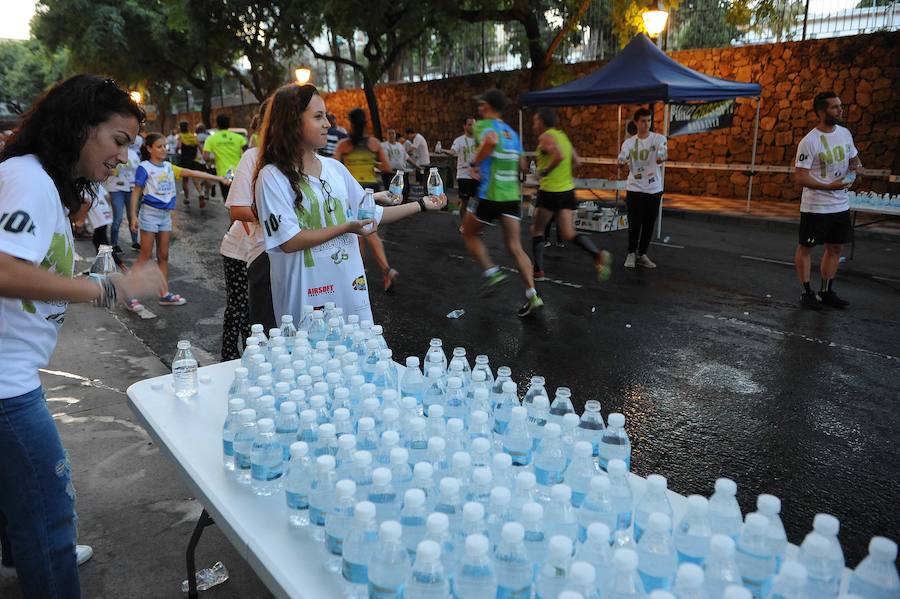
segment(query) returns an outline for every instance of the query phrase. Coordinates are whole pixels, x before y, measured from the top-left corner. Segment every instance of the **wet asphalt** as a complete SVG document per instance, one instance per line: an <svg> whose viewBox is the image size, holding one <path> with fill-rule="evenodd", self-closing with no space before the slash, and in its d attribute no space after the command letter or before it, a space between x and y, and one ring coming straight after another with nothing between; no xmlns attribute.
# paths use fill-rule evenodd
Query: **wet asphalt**
<svg viewBox="0 0 900 599"><path fill-rule="evenodd" d="M789 539L798 544L810 529L814 513L829 512L841 520L840 536L850 567L864 557L870 536L881 533L900 541L900 444L900 317L900 236L858 236L855 259L842 264L835 289L852 304L848 310L801 311L797 306L799 291L791 263L796 241L796 225L743 219L691 217L666 213L662 238L649 252L659 269L623 269L627 232L593 234L596 242L616 255L612 279L602 285L594 279L591 259L574 245L546 248L545 267L549 281L537 285L547 307L537 316L521 320L514 312L524 300L523 286L514 271L496 297L479 299L479 271L462 246L454 216L444 213L417 216L382 230L389 258L401 275L391 295L380 291L380 274L372 259L366 259L373 312L398 360L425 353L431 337L441 337L447 351L462 345L470 358L487 353L493 368L509 365L522 395L532 374L544 375L549 389L568 385L578 412L586 400L599 400L604 417L615 410L625 414L633 446L633 469L640 474L662 473L677 493L710 495L716 478L726 475L738 481L738 499L744 511L753 511L758 493L780 496ZM177 209L171 257L170 288L190 300L184 307L148 306L159 318L144 321L129 313L123 319L136 336L169 364L179 335L191 339L206 363L218 360L224 304L224 279L218 245L229 222L220 199L201 212L195 202ZM487 231L484 239L500 266L513 267L497 231ZM445 315L456 308L466 313L454 321Z"/></svg>

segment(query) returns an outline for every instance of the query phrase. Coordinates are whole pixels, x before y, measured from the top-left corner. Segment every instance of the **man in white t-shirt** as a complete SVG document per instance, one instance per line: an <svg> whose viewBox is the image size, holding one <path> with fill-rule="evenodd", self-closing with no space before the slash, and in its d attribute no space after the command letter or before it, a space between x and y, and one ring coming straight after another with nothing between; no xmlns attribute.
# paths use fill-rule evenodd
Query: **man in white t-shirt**
<svg viewBox="0 0 900 599"><path fill-rule="evenodd" d="M456 176L460 205L460 214L464 215L467 208L468 200L477 193L477 182L472 176L472 169L471 160L477 151L477 146L474 135L475 120L472 116L465 119L463 134L454 140L450 149L444 152L457 158L457 172Z"/></svg>
<svg viewBox="0 0 900 599"><path fill-rule="evenodd" d="M391 181L397 170L404 172L404 183L403 198L405 202L409 196L409 180L406 171L415 167L415 163L409 155L404 145L397 140L397 133L395 129L388 129L387 134L387 140L381 144L384 149L392 170L386 173L382 173L382 182L385 189L389 189Z"/></svg>
<svg viewBox="0 0 900 599"><path fill-rule="evenodd" d="M813 102L813 108L818 120L817 126L802 139L798 147L795 165L795 181L803 186L800 211L799 241L795 256L795 269L803 290L801 296L801 307L820 311L823 305L843 309L850 303L839 298L833 289L833 282L837 272L843 245L850 240L851 230L848 190L862 166L851 133L841 125L843 113L841 101L834 91L818 93ZM821 285L819 294L814 294L810 286L812 247L824 243L825 249L820 265Z"/></svg>
<svg viewBox="0 0 900 599"><path fill-rule="evenodd" d="M426 139L411 126L406 129L407 138L410 142L410 146L408 150L409 155L414 161L416 165L417 180L423 184L430 165L430 153Z"/></svg>

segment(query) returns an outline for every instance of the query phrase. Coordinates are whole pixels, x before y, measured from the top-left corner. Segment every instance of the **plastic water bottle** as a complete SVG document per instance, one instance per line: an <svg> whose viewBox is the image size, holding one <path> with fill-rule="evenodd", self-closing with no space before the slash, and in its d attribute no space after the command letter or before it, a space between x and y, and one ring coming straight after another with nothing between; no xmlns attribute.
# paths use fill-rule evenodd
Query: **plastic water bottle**
<svg viewBox="0 0 900 599"><path fill-rule="evenodd" d="M545 380L543 376L531 376L529 387L523 399L522 405L528 409L530 414L531 406L535 397L540 396L547 397L549 399L545 387Z"/></svg>
<svg viewBox="0 0 900 599"><path fill-rule="evenodd" d="M428 439L425 460L432 465L434 470L434 476L439 480L450 473L450 468L445 449L446 445L443 436L433 436Z"/></svg>
<svg viewBox="0 0 900 599"><path fill-rule="evenodd" d="M234 455L235 465L234 476L236 481L243 484L250 484L251 480L251 457L252 447L257 435L257 429L256 414L255 410L244 408L239 414L240 420L240 424L235 433L234 442Z"/></svg>
<svg viewBox="0 0 900 599"><path fill-rule="evenodd" d="M501 540L494 552L493 558L498 582L497 597L512 599L526 599L531 598L533 570L524 542L525 532L524 527L519 522L509 522L502 527Z"/></svg>
<svg viewBox="0 0 900 599"><path fill-rule="evenodd" d="M674 540L678 555L678 563L693 563L702 566L708 556L712 531L708 516L708 500L700 495L692 495L687 498L687 508L684 516L674 530Z"/></svg>
<svg viewBox="0 0 900 599"><path fill-rule="evenodd" d="M183 400L195 396L198 392L198 363L191 350L191 345L190 341L184 339L177 342L177 351L172 364L172 370L175 395Z"/></svg>
<svg viewBox="0 0 900 599"><path fill-rule="evenodd" d="M444 188L443 183L437 168L431 167L427 181L427 185L428 195L437 197L444 193Z"/></svg>
<svg viewBox="0 0 900 599"><path fill-rule="evenodd" d="M805 599L808 597L807 586L808 577L806 568L798 562L794 561L788 561L783 564L781 569L774 579L770 599Z"/></svg>
<svg viewBox="0 0 900 599"><path fill-rule="evenodd" d="M651 474L646 479L646 491L637 502L635 507L634 524L634 541L639 543L650 516L654 512L663 513L669 517L671 522L673 515L673 510L667 496L667 478L657 474Z"/></svg>
<svg viewBox="0 0 900 599"><path fill-rule="evenodd" d="M744 525L737 546L736 559L741 572L744 586L752 592L754 599L763 599L768 595L775 572L775 556L771 551L767 542L766 533L768 526L768 519L761 514L751 513L746 516Z"/></svg>
<svg viewBox="0 0 900 599"><path fill-rule="evenodd" d="M223 426L223 462L226 470L231 471L235 471L234 444L235 433L240 425L240 413L245 407L244 399L238 398L229 399L228 414Z"/></svg>
<svg viewBox="0 0 900 599"><path fill-rule="evenodd" d="M562 417L568 413L575 413L571 400L571 390L567 387L557 387L554 398L550 406L550 421L562 426Z"/></svg>
<svg viewBox="0 0 900 599"><path fill-rule="evenodd" d="M618 515L610 493L610 481L608 477L598 476L593 476L590 482L589 491L577 513L578 529L578 537L579 542L585 542L591 525L595 523L601 523L605 525L609 533L608 544L612 539L612 533L617 529Z"/></svg>
<svg viewBox="0 0 900 599"><path fill-rule="evenodd" d="M510 411L510 420L503 436L503 451L511 457L513 466L518 468L525 467L531 464L532 442L528 428L527 411L524 407L516 406Z"/></svg>
<svg viewBox="0 0 900 599"><path fill-rule="evenodd" d="M436 541L424 540L417 546L416 558L404 594L405 599L450 599L450 587L448 578L442 565L442 548Z"/></svg>
<svg viewBox="0 0 900 599"><path fill-rule="evenodd" d="M430 358L433 355L438 357L440 361L440 365L442 372L446 371L448 364L447 358L442 347L442 340L438 338L432 338L429 344L429 348L424 359L424 364L429 366Z"/></svg>
<svg viewBox="0 0 900 599"><path fill-rule="evenodd" d="M440 558L445 576L451 586L454 575L456 571L456 551L455 540L449 529L449 521L445 514L437 513L431 513L426 520L426 532L425 541L434 541L440 546ZM420 558L421 542L417 550L416 560Z"/></svg>
<svg viewBox="0 0 900 599"><path fill-rule="evenodd" d="M738 585L731 585L726 588L722 596L722 599L752 599L752 593L743 587Z"/></svg>
<svg viewBox="0 0 900 599"><path fill-rule="evenodd" d="M426 388L423 397L423 408L427 413L431 406L444 406L445 390L440 369L437 367L430 367L427 372Z"/></svg>
<svg viewBox="0 0 900 599"><path fill-rule="evenodd" d="M338 449L336 433L333 423L327 422L320 425L318 430L319 434L319 441L318 446L313 450L317 458L320 455L327 455L336 456Z"/></svg>
<svg viewBox="0 0 900 599"><path fill-rule="evenodd" d="M833 599L837 597L841 579L836 577L829 562L830 546L828 539L816 533L812 533L806 537L801 546L800 561L806 569L808 574L807 593L811 596L823 599Z"/></svg>
<svg viewBox="0 0 900 599"><path fill-rule="evenodd" d="M361 450L372 452L376 452L378 447L378 435L374 418L366 416L359 419L357 426L357 447Z"/></svg>
<svg viewBox="0 0 900 599"><path fill-rule="evenodd" d="M576 546L574 559L595 565L596 570L595 574L596 580L595 587L598 593L604 588L612 570L613 553L609 542L610 530L606 524L599 522L593 522L588 527L585 540Z"/></svg>
<svg viewBox="0 0 900 599"><path fill-rule="evenodd" d="M319 341L324 341L327 334L327 325L324 318L324 312L320 310L317 310L312 313L312 317L307 334L309 342L314 348Z"/></svg>
<svg viewBox="0 0 900 599"><path fill-rule="evenodd" d="M490 407L489 397L491 386L487 379L487 375L484 370L474 369L470 377L470 382L466 394L466 401L471 411L479 409L489 411ZM484 390L488 396L481 396L477 403L475 396L477 390Z"/></svg>
<svg viewBox="0 0 900 599"><path fill-rule="evenodd" d="M292 315L288 314L281 317L281 324L280 331L281 335L286 341L286 347L289 353L293 353L295 339L297 335L297 330L294 324Z"/></svg>
<svg viewBox="0 0 900 599"><path fill-rule="evenodd" d="M402 543L411 557L415 557L415 552L419 542L424 539L426 532L426 518L428 514L425 506L426 498L425 494L421 489L413 488L406 491L400 517L400 522L402 526Z"/></svg>
<svg viewBox="0 0 900 599"><path fill-rule="evenodd" d="M499 486L495 486L490 493L487 514L485 518L485 525L492 549L500 542L500 538L503 526L508 522L512 521L512 516L510 508L511 494L508 488Z"/></svg>
<svg viewBox="0 0 900 599"><path fill-rule="evenodd" d="M473 445L475 439L480 438L485 439L490 447L492 436L492 426L489 415L489 406L486 410L478 409L472 411L469 420L468 436ZM483 389L479 389L476 393L476 397L487 400L488 392Z"/></svg>
<svg viewBox="0 0 900 599"><path fill-rule="evenodd" d="M426 510L430 513L437 500L437 492L433 478L433 469L431 465L425 462L418 462L413 468L413 479L409 488L417 488L423 491L426 497Z"/></svg>
<svg viewBox="0 0 900 599"><path fill-rule="evenodd" d="M245 348L241 358L241 367L242 367L248 370L248 382L250 379L249 375L251 363L251 358L255 355L260 355L259 341L256 337L250 336L245 341Z"/></svg>
<svg viewBox="0 0 900 599"><path fill-rule="evenodd" d="M502 387L504 382L511 381L511 369L505 365L498 368L496 378L490 377L492 378L491 387L491 405L495 405L498 401L499 397L502 393Z"/></svg>
<svg viewBox="0 0 900 599"><path fill-rule="evenodd" d="M638 571L638 556L635 551L625 548L616 549L613 555L613 570L603 598L608 599L635 599L647 597Z"/></svg>
<svg viewBox="0 0 900 599"><path fill-rule="evenodd" d="M585 409L581 417L579 425L579 439L589 442L592 446L592 454L594 458L598 458L600 442L605 425L600 411L601 407L600 401L590 400L585 403Z"/></svg>
<svg viewBox="0 0 900 599"><path fill-rule="evenodd" d="M850 577L849 592L856 594L865 599L881 599L896 598L900 593L900 580L895 564L898 552L897 544L888 538L877 536L871 539L868 549L868 556L861 561Z"/></svg>
<svg viewBox="0 0 900 599"><path fill-rule="evenodd" d="M610 484L609 494L612 505L616 513L616 525L613 532L615 545L619 547L628 547L634 542L631 530L632 526L634 500L632 491L627 478L626 463L619 459L614 459L609 462L607 467Z"/></svg>
<svg viewBox="0 0 900 599"><path fill-rule="evenodd" d="M845 565L845 558L838 537L840 522L836 517L828 514L821 513L815 515L813 521L813 529L814 533L819 534L828 539L830 547L829 560L830 566L836 578L840 580L843 576Z"/></svg>
<svg viewBox="0 0 900 599"><path fill-rule="evenodd" d="M489 356L483 355L476 355L475 361L475 365L473 368L473 379L475 371L480 371L484 372L486 377L485 380L489 386L493 385L494 377L489 364Z"/></svg>
<svg viewBox="0 0 900 599"><path fill-rule="evenodd" d="M356 504L354 511L354 520L345 542L346 547L342 552L342 577L347 585L348 597L355 599L365 599L368 595L368 569L377 540L378 528L375 517L375 506L366 500Z"/></svg>
<svg viewBox="0 0 900 599"><path fill-rule="evenodd" d="M586 561L574 561L570 567L569 578L567 591L573 591L585 599L599 599L596 571L595 567ZM565 597L562 593L558 597Z"/></svg>
<svg viewBox="0 0 900 599"><path fill-rule="evenodd" d="M578 427L580 420L576 413L568 413L563 415L562 422L560 440L566 460L567 467L571 461L574 453L574 447L578 440Z"/></svg>
<svg viewBox="0 0 900 599"><path fill-rule="evenodd" d="M387 468L380 467L375 469L372 474L372 485L368 492L368 500L376 506L376 518L379 523L389 520L399 520L400 512L400 506L398 501L396 492L391 484L391 471Z"/></svg>
<svg viewBox="0 0 900 599"><path fill-rule="evenodd" d="M775 556L776 562L776 573L779 569L784 559L788 543L785 529L779 514L781 510L781 502L779 498L773 495L767 494L760 494L757 499L757 512L767 517L769 524L766 533L766 538L770 549ZM839 582L840 577L836 578Z"/></svg>
<svg viewBox="0 0 900 599"><path fill-rule="evenodd" d="M646 533L638 543L637 548L640 576L646 590L650 591L658 589L670 591L678 565L677 556L670 532L671 528L671 520L668 515L661 513L652 513L648 520Z"/></svg>
<svg viewBox="0 0 900 599"><path fill-rule="evenodd" d="M737 485L733 480L726 478L718 478L715 483L715 490L709 501L709 520L714 534L723 534L729 536L737 542L741 533L743 519L736 499Z"/></svg>
<svg viewBox="0 0 900 599"><path fill-rule="evenodd" d="M283 472L283 454L280 442L276 435L274 422L268 418L264 418L258 421L258 433L251 450L251 489L256 495L267 496L277 493L281 487L281 479Z"/></svg>
<svg viewBox="0 0 900 599"><path fill-rule="evenodd" d="M611 413L608 418L608 427L602 432L599 448L599 464L602 469L608 470L608 464L611 459L618 459L623 461L626 467L626 470L630 470L631 458L631 445L630 440L625 429L625 416L619 413Z"/></svg>
<svg viewBox="0 0 900 599"><path fill-rule="evenodd" d="M458 418L450 418L447 422L447 428L445 436L445 450L447 455L450 459L452 469L452 458L455 453L465 453L468 448L469 440L465 430L465 424L463 420ZM464 485L466 481L460 480L461 484Z"/></svg>
<svg viewBox="0 0 900 599"><path fill-rule="evenodd" d="M358 208L357 215L357 220L367 220L375 218L376 210L376 206L374 196L374 190L370 188L366 188L364 198L360 203ZM375 229L373 225L366 225L365 232L370 232Z"/></svg>
<svg viewBox="0 0 900 599"><path fill-rule="evenodd" d="M356 438L351 432L338 436L338 450L335 456L336 466L336 475L338 480L345 479L352 479L353 456L356 452Z"/></svg>
<svg viewBox="0 0 900 599"><path fill-rule="evenodd" d="M484 507L480 503L474 502L468 502L463 505L462 514L462 520L460 526L455 535L456 545L464 546L466 537L476 534L484 535L486 538L488 533L484 519L485 513Z"/></svg>
<svg viewBox="0 0 900 599"><path fill-rule="evenodd" d="M454 588L455 596L459 599L475 599L492 598L497 595L497 577L490 556L489 540L483 534L472 534L465 539L464 554L459 567L459 571L454 581Z"/></svg>
<svg viewBox="0 0 900 599"><path fill-rule="evenodd" d="M578 524L575 510L572 506L571 499L572 492L570 486L563 484L555 484L550 490L550 500L548 504L545 519L545 532L548 537L559 535L565 536L573 540L577 538L578 532Z"/></svg>
<svg viewBox="0 0 900 599"><path fill-rule="evenodd" d="M401 392L404 397L409 396L416 398L417 404L422 405L426 386L426 381L419 367L419 360L416 356L411 356L406 359L406 369L400 380L400 386Z"/></svg>
<svg viewBox="0 0 900 599"><path fill-rule="evenodd" d="M463 504L460 494L460 480L448 476L441 478L439 485L439 495L434 508L434 512L445 514L448 519L451 534L455 534L461 525Z"/></svg>
<svg viewBox="0 0 900 599"><path fill-rule="evenodd" d="M463 419L467 414L467 410L465 400L465 394L462 389L463 381L457 377L453 376L447 378L447 388L444 400L445 412L446 418L452 418Z"/></svg>
<svg viewBox="0 0 900 599"><path fill-rule="evenodd" d="M575 444L573 459L565 473L565 480L572 490L572 506L577 509L581 506L589 490L591 479L600 473L599 469L593 459L591 442L585 441L580 441Z"/></svg>
<svg viewBox="0 0 900 599"><path fill-rule="evenodd" d="M411 570L410 558L401 539L403 532L400 524L395 521L386 521L379 526L378 541L371 557L368 569L368 589L369 597L375 597L383 599L402 599L404 587Z"/></svg>
<svg viewBox="0 0 900 599"><path fill-rule="evenodd" d="M511 455L505 453L494 453L491 466L494 486L501 486L511 490L515 485L515 474L518 472L513 468Z"/></svg>
<svg viewBox="0 0 900 599"><path fill-rule="evenodd" d="M312 535L313 540L320 542L324 541L325 516L334 503L335 471L335 461L333 456L325 455L316 458L316 474L311 487L309 498L309 515L311 524L315 526Z"/></svg>
<svg viewBox="0 0 900 599"><path fill-rule="evenodd" d="M465 451L456 451L451 458L451 476L460 481L460 494L464 499L468 493L468 489L471 483L472 471L472 464L471 455Z"/></svg>
<svg viewBox="0 0 900 599"><path fill-rule="evenodd" d="M389 185L389 191L394 202L398 203L403 199L404 181L404 174L402 170L397 170Z"/></svg>
<svg viewBox="0 0 900 599"><path fill-rule="evenodd" d="M515 383L511 381L505 381L502 385L502 391L499 395L495 396L495 402L493 406L493 412L494 424L493 431L496 437L502 436L505 432L511 415L512 409L519 406L517 395L517 387Z"/></svg>
<svg viewBox="0 0 900 599"><path fill-rule="evenodd" d="M269 419L273 421L273 424L277 414L275 408L275 398L271 395L265 395L258 398L256 403L257 407L257 415L259 419Z"/></svg>
<svg viewBox="0 0 900 599"><path fill-rule="evenodd" d="M326 563L326 569L331 572L336 573L341 571L342 562L340 558L342 554L344 541L348 533L354 517L354 512L356 487L352 481L344 479L337 482L335 486L336 501L329 509L325 521L325 546L331 556Z"/></svg>
<svg viewBox="0 0 900 599"><path fill-rule="evenodd" d="M742 586L742 576L735 556L736 552L736 545L732 537L721 534L713 534L710 539L708 556L704 563L705 586L707 593L710 597L720 597L729 586Z"/></svg>
<svg viewBox="0 0 900 599"><path fill-rule="evenodd" d="M674 592L676 599L709 599L704 589L704 574L702 569L698 564L687 563L679 566L675 577Z"/></svg>
<svg viewBox="0 0 900 599"><path fill-rule="evenodd" d="M296 411L296 404L290 400L282 403L275 423L277 437L282 448L283 460L286 462L290 460L290 446L296 439L299 428L299 418Z"/></svg>
<svg viewBox="0 0 900 599"><path fill-rule="evenodd" d="M536 479L533 473L525 470L516 473L511 504L511 508L515 519L519 519L523 506L527 503L536 501L535 489L537 484Z"/></svg>
<svg viewBox="0 0 900 599"><path fill-rule="evenodd" d="M305 442L297 441L290 446L291 458L285 476L284 485L289 516L289 522L293 525L299 527L309 526L309 495L314 474L312 461L309 455L309 447Z"/></svg>
<svg viewBox="0 0 900 599"><path fill-rule="evenodd" d="M566 464L565 456L559 439L560 435L560 426L553 422L549 422L545 427L544 438L534 458L534 470L538 486L538 493L544 497L549 496L549 490L553 485L561 483L563 480Z"/></svg>
<svg viewBox="0 0 900 599"><path fill-rule="evenodd" d="M566 587L569 571L572 552L572 540L565 536L555 535L550 537L546 559L540 569L536 584L536 599L549 599L557 597Z"/></svg>
<svg viewBox="0 0 900 599"><path fill-rule="evenodd" d="M407 449L400 447L394 447L390 453L390 462L389 466L391 473L393 485L398 497L402 497L410 486L412 479L412 470L409 464L409 455Z"/></svg>
<svg viewBox="0 0 900 599"><path fill-rule="evenodd" d="M532 448L535 452L538 450L544 435L546 425L549 419L549 399L543 395L539 395L534 397L529 408L529 429L532 439Z"/></svg>
<svg viewBox="0 0 900 599"><path fill-rule="evenodd" d="M242 366L238 366L235 370L234 378L228 392L228 398L229 400L237 398L246 399L246 392L250 385L248 369Z"/></svg>
<svg viewBox="0 0 900 599"><path fill-rule="evenodd" d="M389 466L390 462L390 454L393 449L399 448L400 436L396 429L387 429L382 432L375 456L375 462L380 465ZM391 409L389 413L390 426L397 427L396 420L398 416L395 410Z"/></svg>

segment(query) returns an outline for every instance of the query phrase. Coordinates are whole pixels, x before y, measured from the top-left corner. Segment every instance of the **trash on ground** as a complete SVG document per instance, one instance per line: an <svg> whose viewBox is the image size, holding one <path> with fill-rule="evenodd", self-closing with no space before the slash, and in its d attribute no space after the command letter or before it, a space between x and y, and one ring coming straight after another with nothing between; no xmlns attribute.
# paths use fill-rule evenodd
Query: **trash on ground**
<svg viewBox="0 0 900 599"><path fill-rule="evenodd" d="M227 569L222 562L216 562L212 567L203 569L196 572L197 586L197 591L202 591L218 585L228 580L229 576ZM182 581L182 592L187 593L189 589L188 580Z"/></svg>
<svg viewBox="0 0 900 599"><path fill-rule="evenodd" d="M457 319L459 318L465 314L465 310L461 309L457 309L447 314L447 318L452 319Z"/></svg>

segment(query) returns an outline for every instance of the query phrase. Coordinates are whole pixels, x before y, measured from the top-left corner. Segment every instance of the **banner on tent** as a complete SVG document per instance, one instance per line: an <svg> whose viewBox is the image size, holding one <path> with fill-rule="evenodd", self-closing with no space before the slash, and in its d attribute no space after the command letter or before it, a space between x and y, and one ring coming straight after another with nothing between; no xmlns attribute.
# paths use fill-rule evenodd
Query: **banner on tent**
<svg viewBox="0 0 900 599"><path fill-rule="evenodd" d="M673 137L704 132L731 127L735 108L735 99L703 103L669 103L669 137Z"/></svg>

